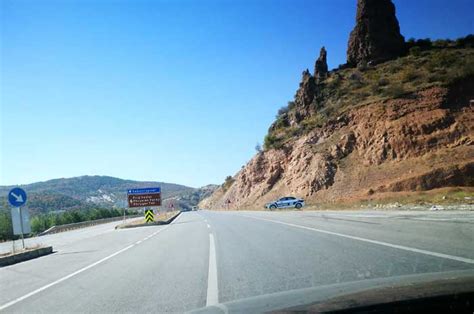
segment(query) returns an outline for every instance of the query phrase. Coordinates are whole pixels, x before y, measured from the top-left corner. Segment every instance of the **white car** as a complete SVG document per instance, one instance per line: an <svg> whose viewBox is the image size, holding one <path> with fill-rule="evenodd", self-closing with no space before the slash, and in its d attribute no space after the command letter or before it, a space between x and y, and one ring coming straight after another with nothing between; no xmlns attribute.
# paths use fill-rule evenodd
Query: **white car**
<svg viewBox="0 0 474 314"><path fill-rule="evenodd" d="M284 208L294 208L298 209L302 208L305 204L304 200L293 197L282 197L276 201L269 203L265 205L265 208L271 209Z"/></svg>

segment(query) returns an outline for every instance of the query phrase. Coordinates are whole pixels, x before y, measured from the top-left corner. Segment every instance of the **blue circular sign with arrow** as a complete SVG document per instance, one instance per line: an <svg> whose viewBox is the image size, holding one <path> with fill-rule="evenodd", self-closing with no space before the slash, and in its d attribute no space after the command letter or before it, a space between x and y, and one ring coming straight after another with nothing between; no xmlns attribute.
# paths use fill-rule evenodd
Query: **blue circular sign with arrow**
<svg viewBox="0 0 474 314"><path fill-rule="evenodd" d="M19 188L14 188L9 192L8 197L8 199L11 205L15 207L19 207L24 205L26 203L27 197L26 193L23 189Z"/></svg>

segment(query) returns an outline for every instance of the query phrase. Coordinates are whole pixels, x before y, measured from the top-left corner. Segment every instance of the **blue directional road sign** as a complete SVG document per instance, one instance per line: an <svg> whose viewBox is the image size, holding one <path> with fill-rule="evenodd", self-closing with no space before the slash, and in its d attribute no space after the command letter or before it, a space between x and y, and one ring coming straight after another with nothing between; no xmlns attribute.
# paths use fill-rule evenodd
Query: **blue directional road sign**
<svg viewBox="0 0 474 314"><path fill-rule="evenodd" d="M161 193L161 189L160 187L157 187L153 188L144 188L132 189L128 189L127 192L129 194L148 194Z"/></svg>
<svg viewBox="0 0 474 314"><path fill-rule="evenodd" d="M14 188L9 192L8 197L8 199L10 204L15 207L19 207L23 206L26 202L27 198L27 194L26 193L23 189L19 188Z"/></svg>

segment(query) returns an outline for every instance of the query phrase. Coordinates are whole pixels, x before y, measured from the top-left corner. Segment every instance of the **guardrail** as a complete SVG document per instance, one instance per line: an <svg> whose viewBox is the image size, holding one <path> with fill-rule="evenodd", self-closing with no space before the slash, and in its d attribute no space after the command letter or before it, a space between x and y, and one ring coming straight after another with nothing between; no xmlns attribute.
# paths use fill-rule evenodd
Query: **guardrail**
<svg viewBox="0 0 474 314"><path fill-rule="evenodd" d="M66 224L62 225L54 226L46 230L39 234L38 235L38 236L42 236L44 235L57 233L66 231L76 229L107 223L117 221L123 220L123 216L119 216L117 217L107 218L88 221L81 222L77 223ZM142 217L144 215L132 215L130 216L126 216L126 219Z"/></svg>

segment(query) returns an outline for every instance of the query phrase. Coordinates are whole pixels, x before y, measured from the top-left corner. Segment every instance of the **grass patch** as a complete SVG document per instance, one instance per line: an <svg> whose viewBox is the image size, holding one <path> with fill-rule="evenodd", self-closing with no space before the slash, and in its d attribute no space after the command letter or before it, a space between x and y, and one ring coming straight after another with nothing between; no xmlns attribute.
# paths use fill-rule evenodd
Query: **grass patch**
<svg viewBox="0 0 474 314"><path fill-rule="evenodd" d="M370 194L370 188L366 198L359 198L346 201L332 202L318 202L314 203L310 202L308 206L304 207L303 210L351 210L365 208L369 208L377 206L389 210L407 210L414 206L421 206L427 209L434 205L448 206L465 205L474 205L474 187L449 187L418 192L401 192L379 193Z"/></svg>
<svg viewBox="0 0 474 314"><path fill-rule="evenodd" d="M265 138L264 143L264 150L282 148L285 142L292 137L306 133L314 129L323 127L327 122L354 107L388 99L399 98L424 89L435 86L448 86L457 81L474 75L474 48L464 45L469 48L456 48L453 41L448 44L442 40L434 45L425 43L426 39L413 42L423 48L412 47L407 56L373 66L369 66L362 69L352 68L344 68L331 72L328 78L318 88L318 93L312 105L315 113L306 117L295 126L289 126L286 117L299 108L294 102L290 102L288 106L280 110L276 122Z"/></svg>
<svg viewBox="0 0 474 314"><path fill-rule="evenodd" d="M373 203L384 204L397 203L405 205L445 205L468 204L474 204L474 188L470 187L445 187L447 188L442 188L424 191L404 192L397 192L377 193L370 195L370 199L360 200L361 204Z"/></svg>

